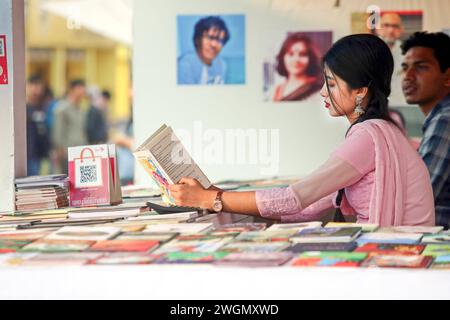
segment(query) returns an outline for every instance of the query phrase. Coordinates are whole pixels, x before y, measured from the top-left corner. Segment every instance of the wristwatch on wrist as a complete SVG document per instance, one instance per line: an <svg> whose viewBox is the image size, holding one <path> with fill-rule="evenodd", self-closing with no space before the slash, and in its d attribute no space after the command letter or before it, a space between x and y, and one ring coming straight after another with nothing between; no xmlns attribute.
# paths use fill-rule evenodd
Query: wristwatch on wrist
<svg viewBox="0 0 450 320"><path fill-rule="evenodd" d="M224 192L223 191L219 191L215 200L213 204L213 211L217 213L219 213L223 211L223 207L222 196Z"/></svg>

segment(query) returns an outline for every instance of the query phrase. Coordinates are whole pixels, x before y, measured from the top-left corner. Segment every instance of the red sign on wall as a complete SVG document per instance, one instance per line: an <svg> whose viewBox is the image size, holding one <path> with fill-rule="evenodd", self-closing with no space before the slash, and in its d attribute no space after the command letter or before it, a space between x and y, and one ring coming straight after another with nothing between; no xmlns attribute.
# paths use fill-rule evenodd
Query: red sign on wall
<svg viewBox="0 0 450 320"><path fill-rule="evenodd" d="M7 85L8 83L8 72L7 55L6 40L6 36L4 35L0 35L0 85Z"/></svg>

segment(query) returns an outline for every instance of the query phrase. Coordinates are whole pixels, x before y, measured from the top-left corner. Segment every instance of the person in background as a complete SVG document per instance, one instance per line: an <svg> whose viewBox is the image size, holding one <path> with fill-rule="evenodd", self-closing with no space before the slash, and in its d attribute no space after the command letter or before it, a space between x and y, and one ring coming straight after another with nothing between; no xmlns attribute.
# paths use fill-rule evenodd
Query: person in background
<svg viewBox="0 0 450 320"><path fill-rule="evenodd" d="M294 33L285 40L277 57L277 71L279 75L286 78L286 81L276 87L273 97L273 101L300 101L319 91L323 85L323 78L320 63L320 59L314 46L310 38L300 33Z"/></svg>
<svg viewBox="0 0 450 320"><path fill-rule="evenodd" d="M44 103L46 111L46 122L47 128L50 134L52 130L54 122L54 112L56 107L58 103L57 99L55 99L54 93L50 87L46 86L44 96Z"/></svg>
<svg viewBox="0 0 450 320"><path fill-rule="evenodd" d="M85 82L82 80L75 80L70 83L70 86L68 92L65 98L58 102L58 104L55 108L54 117L54 125L52 133L52 137L54 152L53 159L54 157L55 173L59 173L68 174L68 158L67 151L68 147L82 146L87 144L86 127L86 114L81 107L82 100L85 98L86 90Z"/></svg>
<svg viewBox="0 0 450 320"><path fill-rule="evenodd" d="M224 21L219 17L210 16L202 19L196 24L194 34L193 40L196 51L184 54L178 60L178 84L183 85L193 85L197 84L204 85L225 84L226 63L218 56L230 38L230 33Z"/></svg>
<svg viewBox="0 0 450 320"><path fill-rule="evenodd" d="M426 117L423 128L424 136L419 151L429 170L433 187L435 200L437 225L442 225L449 229L450 223L450 95L450 37L444 33L437 33L417 32L404 42L402 49L405 56L402 64L403 76L403 92L409 104L417 104Z"/></svg>
<svg viewBox="0 0 450 320"><path fill-rule="evenodd" d="M45 122L46 116L46 112L44 104L44 94L45 86L41 78L37 76L31 76L27 83L27 93L26 97L27 101L26 111L27 117L27 157L28 175L31 176L40 175L41 163L43 159L48 157L50 146L50 137Z"/></svg>
<svg viewBox="0 0 450 320"><path fill-rule="evenodd" d="M88 143L92 145L102 144L106 144L108 141L108 133L107 112L109 108L111 99L111 94L108 90L104 90L99 94L93 93L90 97L91 106L87 114L87 118L86 127Z"/></svg>
<svg viewBox="0 0 450 320"><path fill-rule="evenodd" d="M322 166L310 175L286 188L278 188L253 192L224 192L214 189L205 190L197 180L186 178L182 179L179 184L170 186L170 191L177 205L252 215L286 222L315 221L322 218L326 211L337 206L345 216L356 216L358 223L374 223L382 227L397 226L435 226L435 212L432 189L429 175L425 164L416 151L411 147L403 133L396 125L389 115L388 100L391 90L391 80L394 67L393 57L387 45L376 36L368 34L359 34L345 37L336 42L323 59L325 84L321 91L325 106L332 117L343 117L347 119L350 127L345 140Z"/></svg>
<svg viewBox="0 0 450 320"><path fill-rule="evenodd" d="M112 142L117 145L117 150L118 166L119 174L122 186L133 185L134 181L135 159L133 153L135 145L133 126L133 91L131 88L129 92L130 104L130 117L123 132L117 134L112 138Z"/></svg>
<svg viewBox="0 0 450 320"><path fill-rule="evenodd" d="M400 15L395 12L384 12L381 17L381 28L376 30L377 35L388 45L394 58L394 71L392 81L392 92L389 100L391 107L406 106L407 104L402 93L401 78L401 64L403 60L401 46L401 38L404 32L404 26Z"/></svg>

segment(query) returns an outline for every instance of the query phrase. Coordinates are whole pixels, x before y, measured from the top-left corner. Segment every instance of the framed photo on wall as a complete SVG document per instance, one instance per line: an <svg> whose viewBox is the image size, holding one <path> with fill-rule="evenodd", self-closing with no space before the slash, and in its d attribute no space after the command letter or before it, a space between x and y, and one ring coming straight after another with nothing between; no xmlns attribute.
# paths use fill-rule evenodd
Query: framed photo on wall
<svg viewBox="0 0 450 320"><path fill-rule="evenodd" d="M242 85L246 83L245 40L245 15L179 15L177 18L177 46L178 50L177 57L177 85Z"/></svg>

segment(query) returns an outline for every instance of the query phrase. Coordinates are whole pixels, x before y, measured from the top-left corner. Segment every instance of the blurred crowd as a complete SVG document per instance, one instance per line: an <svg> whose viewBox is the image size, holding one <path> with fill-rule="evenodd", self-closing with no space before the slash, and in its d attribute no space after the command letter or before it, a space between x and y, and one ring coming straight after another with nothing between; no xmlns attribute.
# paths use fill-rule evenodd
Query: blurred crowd
<svg viewBox="0 0 450 320"><path fill-rule="evenodd" d="M88 88L83 80L78 79L71 81L66 94L59 99L55 98L53 92L39 76L31 76L27 82L26 102L27 106L27 153L28 175L31 176L43 174L68 174L68 160L67 151L69 147L111 143L116 144L118 151L118 158L119 174L123 185L132 184L134 179L134 161L132 153L134 145L133 132L133 121L132 117L121 125L112 125L108 118L112 96L110 92L94 86ZM87 100L89 106L87 110L82 104Z"/></svg>

